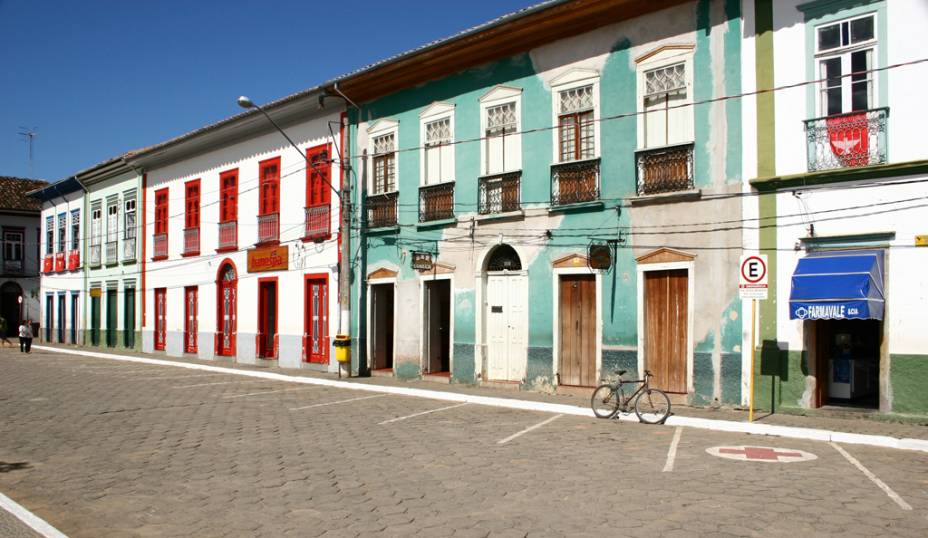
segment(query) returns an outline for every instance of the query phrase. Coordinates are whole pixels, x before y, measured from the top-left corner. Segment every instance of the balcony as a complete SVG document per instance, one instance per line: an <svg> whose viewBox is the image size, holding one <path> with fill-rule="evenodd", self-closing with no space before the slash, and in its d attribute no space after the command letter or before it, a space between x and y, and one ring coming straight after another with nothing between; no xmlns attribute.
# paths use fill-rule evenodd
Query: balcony
<svg viewBox="0 0 928 538"><path fill-rule="evenodd" d="M72 271L76 270L80 268L80 250L75 249L68 252L68 270Z"/></svg>
<svg viewBox="0 0 928 538"><path fill-rule="evenodd" d="M258 222L258 244L269 243L275 243L279 241L279 213L269 213L271 214L261 215L257 216Z"/></svg>
<svg viewBox="0 0 928 538"><path fill-rule="evenodd" d="M218 252L237 250L237 221L225 221L218 224Z"/></svg>
<svg viewBox="0 0 928 538"><path fill-rule="evenodd" d="M60 251L55 254L55 272L63 272L66 270L65 255L64 251Z"/></svg>
<svg viewBox="0 0 928 538"><path fill-rule="evenodd" d="M637 177L637 195L652 195L691 190L694 189L693 143L640 151L636 153Z"/></svg>
<svg viewBox="0 0 928 538"><path fill-rule="evenodd" d="M106 264L109 265L116 264L118 261L118 241L107 241L105 245L106 251Z"/></svg>
<svg viewBox="0 0 928 538"><path fill-rule="evenodd" d="M397 225L397 207L398 193L395 192L372 195L367 196L366 201L368 216L368 228L379 228L393 226Z"/></svg>
<svg viewBox="0 0 928 538"><path fill-rule="evenodd" d="M161 233L159 234L154 234L153 239L153 260L160 260L168 258L168 233Z"/></svg>
<svg viewBox="0 0 928 538"><path fill-rule="evenodd" d="M91 244L89 247L89 267L99 267L101 263L102 246L99 244Z"/></svg>
<svg viewBox="0 0 928 538"><path fill-rule="evenodd" d="M479 178L479 202L478 211L480 215L517 211L521 208L520 199L520 189L521 171L484 177Z"/></svg>
<svg viewBox="0 0 928 538"><path fill-rule="evenodd" d="M824 170L858 167L882 164L887 162L886 137L889 108L880 108L813 119L804 121L807 140L807 152L808 168L810 172Z"/></svg>
<svg viewBox="0 0 928 538"><path fill-rule="evenodd" d="M305 220L304 239L311 240L323 240L328 238L331 233L331 205L327 203L305 208Z"/></svg>
<svg viewBox="0 0 928 538"><path fill-rule="evenodd" d="M184 241L183 256L195 256L200 254L200 227L184 228Z"/></svg>
<svg viewBox="0 0 928 538"><path fill-rule="evenodd" d="M600 158L556 164L552 165L551 170L552 189L551 194L551 205L555 207L599 200L600 192Z"/></svg>
<svg viewBox="0 0 928 538"><path fill-rule="evenodd" d="M24 272L23 262L20 258L19 260L13 259L3 259L3 273L9 275L18 275Z"/></svg>
<svg viewBox="0 0 928 538"><path fill-rule="evenodd" d="M136 244L137 242L135 237L126 237L123 239L122 258L122 262L131 262L136 260Z"/></svg>
<svg viewBox="0 0 928 538"><path fill-rule="evenodd" d="M454 182L448 182L435 185L419 187L419 222L426 222L454 218Z"/></svg>

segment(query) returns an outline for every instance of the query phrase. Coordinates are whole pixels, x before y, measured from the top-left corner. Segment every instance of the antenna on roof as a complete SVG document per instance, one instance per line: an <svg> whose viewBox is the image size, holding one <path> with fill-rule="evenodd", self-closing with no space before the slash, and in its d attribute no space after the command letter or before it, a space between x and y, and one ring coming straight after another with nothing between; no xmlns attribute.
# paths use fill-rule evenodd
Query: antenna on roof
<svg viewBox="0 0 928 538"><path fill-rule="evenodd" d="M34 164L34 140L38 134L35 127L29 128L20 126L21 131L18 134L27 142L28 150L28 155L30 174L30 179L35 179Z"/></svg>

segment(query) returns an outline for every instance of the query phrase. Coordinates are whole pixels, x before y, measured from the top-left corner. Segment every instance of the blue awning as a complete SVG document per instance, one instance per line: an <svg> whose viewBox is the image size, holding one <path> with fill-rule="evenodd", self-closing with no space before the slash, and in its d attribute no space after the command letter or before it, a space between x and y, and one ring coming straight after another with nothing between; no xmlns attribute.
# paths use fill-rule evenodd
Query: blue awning
<svg viewBox="0 0 928 538"><path fill-rule="evenodd" d="M825 319L882 319L884 310L883 263L883 250L855 250L820 252L812 253L799 260L792 277L790 300L790 319L810 320Z"/></svg>

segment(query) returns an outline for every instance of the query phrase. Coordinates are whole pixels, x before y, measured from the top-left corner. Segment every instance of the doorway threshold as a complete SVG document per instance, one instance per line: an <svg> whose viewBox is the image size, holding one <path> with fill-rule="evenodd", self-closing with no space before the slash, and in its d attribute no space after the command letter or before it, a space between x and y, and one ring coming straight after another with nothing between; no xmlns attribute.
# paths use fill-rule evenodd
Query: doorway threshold
<svg viewBox="0 0 928 538"><path fill-rule="evenodd" d="M450 384L450 372L434 372L421 375L423 381L428 381L440 383Z"/></svg>
<svg viewBox="0 0 928 538"><path fill-rule="evenodd" d="M371 377L394 377L394 372L393 368L383 368L379 369L375 369L371 370Z"/></svg>

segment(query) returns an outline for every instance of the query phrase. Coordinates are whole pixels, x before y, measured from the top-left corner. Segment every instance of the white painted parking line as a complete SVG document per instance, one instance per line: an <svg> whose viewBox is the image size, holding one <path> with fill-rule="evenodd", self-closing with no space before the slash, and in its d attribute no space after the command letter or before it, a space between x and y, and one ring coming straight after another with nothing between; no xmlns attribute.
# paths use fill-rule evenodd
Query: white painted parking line
<svg viewBox="0 0 928 538"><path fill-rule="evenodd" d="M233 395L226 395L225 398L237 398L268 394L279 393L291 391L306 390L310 390L312 387L299 387L295 388L292 388L275 390L250 393Z"/></svg>
<svg viewBox="0 0 928 538"><path fill-rule="evenodd" d="M38 534L46 538L67 538L67 536L48 523L8 497L0 493L0 507L21 521Z"/></svg>
<svg viewBox="0 0 928 538"><path fill-rule="evenodd" d="M222 376L226 374L204 374L200 375L176 376L155 376L140 378L138 379L151 380L164 380L187 379Z"/></svg>
<svg viewBox="0 0 928 538"><path fill-rule="evenodd" d="M881 489L903 510L912 510L912 507L893 490L873 473L841 447L833 442L829 442L833 447L847 459L850 463L856 467L875 484Z"/></svg>
<svg viewBox="0 0 928 538"><path fill-rule="evenodd" d="M234 381L217 382L207 383L203 383L187 385L174 386L175 389L180 388L193 388L198 387L219 385L234 384L257 383L266 382L261 380L244 381L236 380Z"/></svg>
<svg viewBox="0 0 928 538"><path fill-rule="evenodd" d="M674 467L675 460L679 442L682 434L682 427L678 426L676 428L669 448L666 462L662 472L672 472Z"/></svg>
<svg viewBox="0 0 928 538"><path fill-rule="evenodd" d="M504 444L509 442L527 433L544 426L563 416L563 414L558 414L543 421L527 428L510 436L498 441L498 444Z"/></svg>
<svg viewBox="0 0 928 538"><path fill-rule="evenodd" d="M295 411L318 407L328 406L333 405L363 400L380 397L387 396L386 394L376 394L378 395L373 395L353 398L349 399L331 402L320 403L303 406L294 408L290 408L290 411Z"/></svg>
<svg viewBox="0 0 928 538"><path fill-rule="evenodd" d="M437 412L451 409L463 406L468 404L468 402L458 404L421 412L406 416L391 419L378 423L378 425L383 425L391 423L405 420L423 415Z"/></svg>

